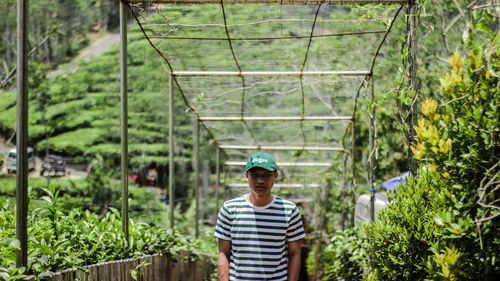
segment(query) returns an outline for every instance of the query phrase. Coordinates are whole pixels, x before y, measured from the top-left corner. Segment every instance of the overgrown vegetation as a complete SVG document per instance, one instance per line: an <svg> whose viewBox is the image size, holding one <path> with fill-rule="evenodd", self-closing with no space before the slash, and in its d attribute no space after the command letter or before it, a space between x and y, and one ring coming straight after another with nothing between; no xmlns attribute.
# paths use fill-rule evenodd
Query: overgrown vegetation
<svg viewBox="0 0 500 281"><path fill-rule="evenodd" d="M407 185L403 185L390 194L393 202L385 209L380 211L378 220L365 226L367 238L360 237L357 243L368 242L364 249L370 253L370 258L358 259L357 267L367 266L365 280L495 280L500 271L498 260L500 256L498 218L500 214L498 203L498 183L500 167L498 132L500 97L499 93L500 85L498 74L500 70L500 43L496 16L484 12L476 14L475 37L471 34L466 41L469 50L468 61L457 52L448 59L452 69L440 79L440 93L435 93L422 104L422 118L417 122L417 142L411 146L420 167L416 176L411 178ZM336 263L340 262L345 271L353 267L348 261L360 256L349 252L348 259L339 257L325 266L327 272L337 269ZM340 277L336 280L356 280L362 277L358 275L354 278ZM336 235L333 239L340 239L342 235ZM485 41L479 40L486 35Z"/></svg>
<svg viewBox="0 0 500 281"><path fill-rule="evenodd" d="M419 74L423 116L416 127L418 138L412 149L421 166L418 175L391 195L393 203L379 214L379 220L365 228L348 229L332 235L329 245L323 249L321 269L325 280L486 280L493 280L499 273L498 187L499 163L498 146L500 48L498 15L486 7L474 9L465 1L420 1L419 42ZM87 162L102 158L92 165L101 169L82 182L65 182L58 194L70 204L59 202L59 208L50 209L53 203L39 204L32 218L48 215L52 222L40 220L40 226L49 228L48 235L65 237L60 230L67 227L53 221L71 218L98 224L97 215L86 211L66 212L72 202L103 215L109 224L119 224L117 213L105 213L110 208L119 208L118 185L113 179L113 168L119 164L119 88L118 49L114 48L99 58L81 63L77 72L63 75L50 82L45 79L46 66L33 63L30 97L30 143L42 152L47 144L52 152L79 157ZM129 33L129 81L130 85L129 112L130 157L132 169L156 167L160 176L166 174L168 162L166 94L167 83L160 60L142 36L137 28ZM382 49L375 73L377 97L377 178L383 179L407 169L404 138L407 134L408 108L415 94L407 88L407 42L401 43L407 27L402 16L396 23L389 39ZM192 122L181 100L176 100L176 135L179 142L176 147L176 169L186 177L178 177L175 187L178 198L186 198L184 206L177 206L176 224L188 232L192 232L195 205L191 199ZM367 154L368 130L365 112L371 105L361 101L356 123L358 184L366 183L367 164L363 160ZM183 65L196 65L196 60L209 57L216 69L225 69L232 61L227 61L222 53L206 54L183 41L175 41L178 57L169 54ZM15 130L15 94L3 92L0 102L0 131L9 137ZM11 238L1 239L2 247L0 273L15 279L20 273L10 263L18 243ZM131 210L150 214L163 209L146 201L148 192L131 190ZM56 244L52 252L35 252L41 261L30 264L30 270L48 270L57 260L50 256L58 254ZM209 19L213 16L209 11L188 8L171 11L176 16L181 16L188 21L197 17ZM107 236L119 235L120 228L103 235L108 243L117 243L117 252L109 255L117 258L124 253L124 241L118 242ZM0 214L8 233L12 234L13 216L5 207ZM242 61L255 63L259 50L240 51ZM383 7L367 9L366 17L383 17ZM267 56L276 58L281 46L271 45ZM342 202L332 207L332 212L345 209ZM81 261L76 256L65 263L70 266ZM336 57L347 56L347 51L338 49ZM167 39L164 48L173 52L174 48ZM298 53L287 53L290 59L299 59ZM330 212L332 229L338 221ZM443 74L448 70L446 57L450 57L451 72ZM341 65L335 57L328 65ZM467 64L460 54L468 54ZM208 143L201 151L210 152ZM267 33L256 28L255 34ZM81 231L76 223L69 226ZM291 108L299 105L284 103ZM34 188L35 193L43 189Z"/></svg>
<svg viewBox="0 0 500 281"><path fill-rule="evenodd" d="M188 250L194 258L201 254L213 254L207 244L158 226L153 224L139 223L131 219L129 225L129 242L125 239L122 229L122 220L118 211L112 207L103 217L93 212L78 209L65 209L59 200L59 192L53 186L49 189L43 189L46 195L41 198L47 203L32 212L28 219L28 231L29 235L28 250L29 260L27 268L15 269L16 252L19 248L19 243L15 238L15 217L7 202L2 202L0 209L0 242L2 246L0 250L0 280L16 280L27 274L32 274L40 278L48 276L53 272L60 271L64 269L87 265L105 261L109 261L157 253L161 254L174 253L182 249Z"/></svg>
<svg viewBox="0 0 500 281"><path fill-rule="evenodd" d="M77 55L78 51L89 43L89 33L103 32L112 30L118 26L118 2L109 0L99 1L75 0L40 0L29 2L28 12L29 30L29 43L32 62L43 63L51 67L58 65ZM4 0L1 5L0 14L0 23L2 34L0 38L0 56L2 63L0 70L1 89L5 86L9 87L14 84L16 55L16 32L17 0Z"/></svg>
<svg viewBox="0 0 500 281"><path fill-rule="evenodd" d="M361 280L366 269L368 256L367 250L368 246L365 233L360 225L342 231L335 232L331 239L324 249L322 249L321 264L324 265L323 272L323 276L322 280L328 281L331 280Z"/></svg>

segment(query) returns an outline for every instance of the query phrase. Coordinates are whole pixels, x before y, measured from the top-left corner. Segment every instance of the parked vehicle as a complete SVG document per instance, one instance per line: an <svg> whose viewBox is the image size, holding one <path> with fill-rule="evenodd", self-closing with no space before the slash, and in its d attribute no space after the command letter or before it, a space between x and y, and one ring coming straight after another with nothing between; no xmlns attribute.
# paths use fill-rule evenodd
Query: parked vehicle
<svg viewBox="0 0 500 281"><path fill-rule="evenodd" d="M10 173L15 173L17 170L17 148L16 148L9 150L7 157L7 172ZM28 170L31 171L35 169L36 163L34 151L31 147L28 147L27 151L28 155Z"/></svg>
<svg viewBox="0 0 500 281"><path fill-rule="evenodd" d="M59 156L55 155L48 155L44 160L41 167L40 176L50 175L52 173L55 175L59 174L57 173L62 173L63 177L66 173L66 164L64 160Z"/></svg>
<svg viewBox="0 0 500 281"><path fill-rule="evenodd" d="M0 154L0 171L2 171L5 160L5 155L1 153Z"/></svg>

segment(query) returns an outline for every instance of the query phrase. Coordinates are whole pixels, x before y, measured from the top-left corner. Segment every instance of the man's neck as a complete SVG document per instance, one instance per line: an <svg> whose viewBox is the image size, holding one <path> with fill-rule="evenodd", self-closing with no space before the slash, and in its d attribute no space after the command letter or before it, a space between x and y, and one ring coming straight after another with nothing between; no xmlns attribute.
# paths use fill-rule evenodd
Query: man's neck
<svg viewBox="0 0 500 281"><path fill-rule="evenodd" d="M255 206L262 207L267 205L271 203L274 197L272 194L270 194L266 196L256 196L255 194L251 193L250 193L246 195L246 199L253 205Z"/></svg>

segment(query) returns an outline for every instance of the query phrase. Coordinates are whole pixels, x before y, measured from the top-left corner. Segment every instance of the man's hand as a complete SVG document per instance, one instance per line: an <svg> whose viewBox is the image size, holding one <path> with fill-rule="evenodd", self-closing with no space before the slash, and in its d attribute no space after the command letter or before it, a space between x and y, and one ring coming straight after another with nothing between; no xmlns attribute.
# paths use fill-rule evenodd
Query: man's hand
<svg viewBox="0 0 500 281"><path fill-rule="evenodd" d="M288 281L297 281L299 277L300 270L301 264L301 245L302 239L300 239L300 240L288 243Z"/></svg>
<svg viewBox="0 0 500 281"><path fill-rule="evenodd" d="M218 247L219 251L218 260L218 266L219 280L222 281L228 281L229 279L230 264L229 263L231 248L231 242L227 240L224 240L219 238L218 241ZM299 265L300 267L300 263L299 261Z"/></svg>

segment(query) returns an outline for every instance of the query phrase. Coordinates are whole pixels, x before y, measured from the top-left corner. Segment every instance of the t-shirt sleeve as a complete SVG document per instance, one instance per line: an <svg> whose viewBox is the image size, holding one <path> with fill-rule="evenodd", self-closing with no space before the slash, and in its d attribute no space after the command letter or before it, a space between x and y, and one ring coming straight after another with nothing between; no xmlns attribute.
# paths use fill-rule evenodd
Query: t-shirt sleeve
<svg viewBox="0 0 500 281"><path fill-rule="evenodd" d="M302 222L302 218L298 209L295 205L291 213L290 220L287 231L287 242L291 242L299 240L305 237L305 234Z"/></svg>
<svg viewBox="0 0 500 281"><path fill-rule="evenodd" d="M230 229L231 229L232 220L230 212L224 204L220 209L219 213L218 214L217 222L215 228L214 235L219 238L225 240L231 240L231 233Z"/></svg>

